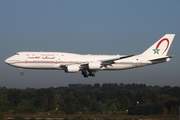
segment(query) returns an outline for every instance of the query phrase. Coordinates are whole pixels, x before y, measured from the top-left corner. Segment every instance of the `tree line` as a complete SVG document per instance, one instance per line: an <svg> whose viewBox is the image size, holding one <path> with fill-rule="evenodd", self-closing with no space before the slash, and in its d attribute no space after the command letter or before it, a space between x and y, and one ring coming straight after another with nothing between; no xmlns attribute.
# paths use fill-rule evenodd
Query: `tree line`
<svg viewBox="0 0 180 120"><path fill-rule="evenodd" d="M162 86L164 87L156 86L147 86L144 84L127 84L119 83L121 84L113 83L105 83L101 85L98 82L93 85L83 85L79 87L75 86L71 87L61 87L53 88L55 87L37 89L33 88L20 89L12 88L0 87L0 112L12 113L14 114L25 113L36 114L40 112L52 112L64 114L74 114L78 113L85 114L117 114L140 115L162 115L160 114L169 115L178 115L179 111L180 101L180 87Z"/></svg>

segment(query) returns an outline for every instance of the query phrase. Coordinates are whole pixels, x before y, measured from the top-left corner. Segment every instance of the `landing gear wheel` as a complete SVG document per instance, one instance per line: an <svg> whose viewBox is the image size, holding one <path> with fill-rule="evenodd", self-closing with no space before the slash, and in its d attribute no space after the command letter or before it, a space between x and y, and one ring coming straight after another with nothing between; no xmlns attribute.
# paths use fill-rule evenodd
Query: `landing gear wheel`
<svg viewBox="0 0 180 120"><path fill-rule="evenodd" d="M88 76L86 71L82 71L82 74L86 79Z"/></svg>
<svg viewBox="0 0 180 120"><path fill-rule="evenodd" d="M24 72L21 71L20 74L22 77L24 74Z"/></svg>
<svg viewBox="0 0 180 120"><path fill-rule="evenodd" d="M87 75L82 75L86 78L89 76Z"/></svg>
<svg viewBox="0 0 180 120"><path fill-rule="evenodd" d="M24 74L23 70L21 68L19 69L20 71L20 75L23 76Z"/></svg>
<svg viewBox="0 0 180 120"><path fill-rule="evenodd" d="M93 72L89 72L89 76L95 77L95 73Z"/></svg>
<svg viewBox="0 0 180 120"><path fill-rule="evenodd" d="M95 74L93 72L92 77L95 77Z"/></svg>

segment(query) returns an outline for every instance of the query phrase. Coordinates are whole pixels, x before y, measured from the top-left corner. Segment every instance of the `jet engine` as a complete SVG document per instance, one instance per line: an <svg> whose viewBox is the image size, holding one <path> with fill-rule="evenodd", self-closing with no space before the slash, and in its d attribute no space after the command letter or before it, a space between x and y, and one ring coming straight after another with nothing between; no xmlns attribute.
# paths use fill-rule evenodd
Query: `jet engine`
<svg viewBox="0 0 180 120"><path fill-rule="evenodd" d="M68 65L66 68L65 72L68 73L74 73L79 71L80 69L79 64L74 64L76 65Z"/></svg>
<svg viewBox="0 0 180 120"><path fill-rule="evenodd" d="M89 69L100 69L101 67L101 62L90 62L88 65Z"/></svg>

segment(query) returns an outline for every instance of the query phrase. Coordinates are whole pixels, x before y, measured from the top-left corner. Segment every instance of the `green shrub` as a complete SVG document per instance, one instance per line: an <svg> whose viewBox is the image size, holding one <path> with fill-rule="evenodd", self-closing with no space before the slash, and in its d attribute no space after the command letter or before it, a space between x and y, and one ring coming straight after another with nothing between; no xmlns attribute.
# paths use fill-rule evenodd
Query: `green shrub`
<svg viewBox="0 0 180 120"><path fill-rule="evenodd" d="M131 118L125 118L122 120L131 120Z"/></svg>
<svg viewBox="0 0 180 120"><path fill-rule="evenodd" d="M4 120L5 118L4 119L4 114L0 113L0 120Z"/></svg>
<svg viewBox="0 0 180 120"><path fill-rule="evenodd" d="M43 119L39 119L42 120L46 120L46 118L41 118Z"/></svg>
<svg viewBox="0 0 180 120"><path fill-rule="evenodd" d="M36 120L36 118L31 118L28 120Z"/></svg>
<svg viewBox="0 0 180 120"><path fill-rule="evenodd" d="M15 119L13 120L25 120L23 117L17 116L13 118Z"/></svg>
<svg viewBox="0 0 180 120"><path fill-rule="evenodd" d="M112 120L109 118L105 118L102 120Z"/></svg>
<svg viewBox="0 0 180 120"><path fill-rule="evenodd" d="M72 119L73 120L85 120L82 116L78 116Z"/></svg>
<svg viewBox="0 0 180 120"><path fill-rule="evenodd" d="M93 120L95 119L89 118L86 120Z"/></svg>
<svg viewBox="0 0 180 120"><path fill-rule="evenodd" d="M64 118L64 120L69 120L69 118Z"/></svg>

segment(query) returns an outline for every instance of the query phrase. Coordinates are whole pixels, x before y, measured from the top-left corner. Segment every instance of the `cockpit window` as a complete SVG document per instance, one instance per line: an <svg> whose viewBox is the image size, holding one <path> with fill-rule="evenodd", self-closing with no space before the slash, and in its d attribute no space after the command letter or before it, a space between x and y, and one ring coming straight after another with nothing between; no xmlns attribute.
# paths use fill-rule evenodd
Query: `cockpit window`
<svg viewBox="0 0 180 120"><path fill-rule="evenodd" d="M16 55L19 55L19 53L16 53Z"/></svg>

